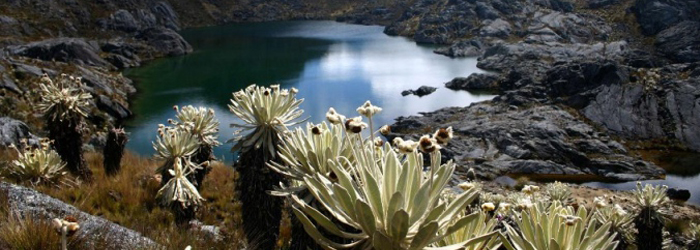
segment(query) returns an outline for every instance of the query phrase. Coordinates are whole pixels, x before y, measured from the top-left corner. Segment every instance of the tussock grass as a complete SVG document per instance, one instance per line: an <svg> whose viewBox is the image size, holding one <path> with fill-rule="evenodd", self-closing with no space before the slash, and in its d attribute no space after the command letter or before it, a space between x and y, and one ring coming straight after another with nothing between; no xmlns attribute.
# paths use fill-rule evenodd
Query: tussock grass
<svg viewBox="0 0 700 250"><path fill-rule="evenodd" d="M123 226L137 231L170 249L183 249L188 245L196 249L239 249L243 247L243 235L237 230L240 223L240 205L234 201L234 187L235 173L232 168L221 163L213 163L212 170L205 180L201 194L206 200L204 204L198 211L197 218L205 224L217 226L221 228L222 239L218 242L211 238L186 228L179 228L175 225L173 216L167 208L161 208L155 199L155 195L160 186L155 175L155 170L163 161L143 157L127 152L122 161L122 169L118 174L112 177L107 177L104 172L101 154L93 153L86 153L87 165L94 171L95 180L91 183L77 183L72 185L55 188L44 186L36 188L41 192L71 204L83 211L93 215L99 216Z"/></svg>

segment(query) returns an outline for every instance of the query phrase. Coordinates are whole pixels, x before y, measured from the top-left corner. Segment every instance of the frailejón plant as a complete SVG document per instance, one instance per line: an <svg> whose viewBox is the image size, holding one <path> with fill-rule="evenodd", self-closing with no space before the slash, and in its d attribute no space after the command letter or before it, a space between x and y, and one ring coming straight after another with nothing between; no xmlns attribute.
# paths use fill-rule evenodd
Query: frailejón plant
<svg viewBox="0 0 700 250"><path fill-rule="evenodd" d="M54 141L53 145L57 152L66 163L67 168L74 174L87 181L92 180L92 172L86 165L83 155L83 143L82 136L83 118L87 117L92 96L82 90L82 81L80 77L67 76L63 74L58 77L54 81L45 74L41 79L40 88L40 95L41 99L37 106L44 115L49 138Z"/></svg>
<svg viewBox="0 0 700 250"><path fill-rule="evenodd" d="M288 131L288 127L304 121L299 119L304 111L298 108L304 99L296 99L297 90L293 88L290 90L280 89L279 85L274 85L269 88L255 85L251 85L245 89L234 93L229 108L232 113L242 120L242 124L231 124L242 129L236 133L246 133L236 138L232 151L239 151L239 159L233 166L239 174L237 185L238 197L242 204L243 228L252 249L275 249L281 218L282 198L269 195L266 193L284 180L282 176L267 167L266 163L270 161L279 161L277 151L282 135Z"/></svg>
<svg viewBox="0 0 700 250"><path fill-rule="evenodd" d="M278 154L281 164L274 161L269 162L268 166L275 171L286 177L289 182L289 187L284 186L277 190L270 192L275 195L286 196L293 193L307 201L321 212L325 214L325 209L316 201L303 183L304 177L319 174L335 179L334 175L329 166L328 160L332 160L342 155L352 159L350 147L348 141L344 139L343 126L339 124L329 124L324 122L317 125L307 124L306 129L298 128L284 136ZM299 220L293 215L292 220L292 241L289 249L320 249L312 238L308 236Z"/></svg>
<svg viewBox="0 0 700 250"><path fill-rule="evenodd" d="M487 235L495 231L496 225L500 222L499 218L494 217L485 212L479 212L468 214L467 214L465 209L454 218L455 223L465 217L471 217L471 220L462 227L453 233L448 235L441 240L430 245L433 247L441 247L454 246L471 239ZM502 237L492 237L491 239L473 244L464 248L464 250L495 249L500 248ZM442 195L444 201L453 201L457 194L451 191L444 191ZM472 189L479 191L479 187L472 187L467 189L461 188L466 191ZM506 209L498 209L502 211Z"/></svg>
<svg viewBox="0 0 700 250"><path fill-rule="evenodd" d="M344 120L347 141L351 141L353 161L344 156L340 156L336 159L327 161L332 177L317 173L303 177L303 184L330 215L325 215L295 194L291 195L295 214L303 224L307 233L326 249L344 249L348 248L369 249L424 249L452 234L473 221L475 216L466 216L454 221L454 217L463 211L466 207L477 195L476 189L467 190L449 202L442 200L440 195L451 177L455 167L453 161L441 165L439 147L431 140L420 145L422 150L431 153L430 171L423 172L423 155L414 150L410 152L397 152L387 143L379 147L375 146L373 132L367 140L361 137L362 129L368 127L358 118ZM466 239L444 249L458 249L488 241L498 233L493 232ZM382 110L368 102L358 109L358 113L368 118L372 129L372 117ZM334 241L321 233L321 229L335 235L352 241L349 243ZM347 225L353 229L348 230L338 225Z"/></svg>
<svg viewBox="0 0 700 250"><path fill-rule="evenodd" d="M9 146L15 149L18 155L17 160L12 161L8 168L8 175L11 177L23 182L28 182L34 185L45 184L55 185L60 183L60 179L65 176L64 168L65 164L57 153L51 149L49 141L45 139L40 142L40 147L34 148L27 146L25 140L24 145L20 145L21 149L14 145Z"/></svg>
<svg viewBox="0 0 700 250"><path fill-rule="evenodd" d="M546 185L544 189L546 194L550 197L551 201L558 201L562 204L568 204L572 201L571 197L572 193L568 185L558 181L553 182L555 183L550 183Z"/></svg>
<svg viewBox="0 0 700 250"><path fill-rule="evenodd" d="M215 116L215 112L212 108L198 107L189 105L181 108L174 106L176 113L176 120L169 120L174 127L179 127L195 136L199 141L199 145L197 150L193 155L191 159L195 163L200 164L214 159L213 152L213 148L221 144L217 139L219 128L219 123ZM196 169L189 178L194 185L200 190L205 177L209 170L208 168Z"/></svg>
<svg viewBox="0 0 700 250"><path fill-rule="evenodd" d="M648 184L643 186L638 182L634 195L635 201L641 209L639 213L635 218L634 223L638 233L636 240L638 249L653 250L660 250L663 246L663 231L665 219L664 215L667 214L667 207L670 201L666 194L668 187L664 186L655 186Z"/></svg>
<svg viewBox="0 0 700 250"><path fill-rule="evenodd" d="M610 233L616 233L616 239L619 243L617 249L626 249L634 240L632 224L634 217L620 206L618 203L613 206L607 205L596 209L594 213L594 218L602 224L610 223Z"/></svg>
<svg viewBox="0 0 700 250"><path fill-rule="evenodd" d="M618 243L614 241L615 235L609 233L610 222L598 227L597 221L591 219L589 213L584 207L579 207L577 212L570 206L563 207L560 203L555 201L548 208L542 203L537 203L530 208L526 208L521 212L519 217L515 217L515 221L518 229L506 224L507 235L511 242L504 242L505 248L523 250L527 249L536 250L559 249L574 250L594 249L609 250L614 250Z"/></svg>
<svg viewBox="0 0 700 250"><path fill-rule="evenodd" d="M153 142L153 146L157 153L157 157L166 160L165 164L158 169L157 171L163 174L163 182L161 187L156 196L161 204L172 209L175 215L176 222L181 225L187 223L195 217L195 208L200 205L203 200L196 187L186 178L196 170L205 167L208 163L193 163L190 159L199 147L199 141L195 136L188 132L180 129L161 126L158 138ZM169 177L167 181L164 179L167 174Z"/></svg>

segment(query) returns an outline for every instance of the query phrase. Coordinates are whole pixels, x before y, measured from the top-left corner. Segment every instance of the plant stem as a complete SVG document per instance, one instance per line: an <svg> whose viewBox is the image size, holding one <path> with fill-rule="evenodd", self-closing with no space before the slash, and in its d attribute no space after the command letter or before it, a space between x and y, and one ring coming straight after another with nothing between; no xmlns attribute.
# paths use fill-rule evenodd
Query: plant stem
<svg viewBox="0 0 700 250"><path fill-rule="evenodd" d="M63 250L67 250L67 226L62 226L61 229L61 249Z"/></svg>

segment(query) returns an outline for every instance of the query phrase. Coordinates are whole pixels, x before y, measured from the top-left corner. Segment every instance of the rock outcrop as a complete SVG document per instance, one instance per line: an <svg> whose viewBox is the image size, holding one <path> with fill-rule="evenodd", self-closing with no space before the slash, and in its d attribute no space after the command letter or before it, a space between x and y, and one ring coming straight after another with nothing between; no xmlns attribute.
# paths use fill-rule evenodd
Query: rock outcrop
<svg viewBox="0 0 700 250"><path fill-rule="evenodd" d="M508 174L575 177L580 176L596 176L602 179L625 181L659 178L664 174L663 170L652 163L629 156L626 148L606 134L583 122L557 106L534 106L530 105L516 106L497 100L492 102L483 102L463 108L448 108L415 116L398 118L396 123L391 126L394 132L390 137L400 136L406 138L417 139L416 131L423 131L452 126L455 132L455 137L443 150L444 160L455 160L464 172L472 166L482 178L493 178Z"/></svg>
<svg viewBox="0 0 700 250"><path fill-rule="evenodd" d="M70 205L49 196L28 188L4 182L0 182L0 191L7 195L9 207L7 208L11 214L16 214L22 216L27 216L47 221L57 218L63 218L66 216L72 216L76 218L80 225L80 229L77 234L85 235L87 249L97 241L101 239L97 237L103 237L111 242L111 245L126 249L158 248L160 246L153 241L132 230L123 227L99 217L88 214L81 211Z"/></svg>
<svg viewBox="0 0 700 250"><path fill-rule="evenodd" d="M27 143L31 145L38 145L38 138L30 132L29 128L24 122L20 121L7 117L0 117L0 146L7 146L12 144L16 145L20 145L20 140L27 140Z"/></svg>
<svg viewBox="0 0 700 250"><path fill-rule="evenodd" d="M490 90L494 91L499 89L498 82L498 76L493 74L487 74L475 73L467 77L458 77L454 79L449 82L445 83L445 87L455 90L468 90L466 91Z"/></svg>
<svg viewBox="0 0 700 250"><path fill-rule="evenodd" d="M48 61L55 61L66 62L78 65L102 67L112 66L99 56L99 47L88 44L85 39L77 38L55 38L26 44L26 45L8 47L9 54Z"/></svg>

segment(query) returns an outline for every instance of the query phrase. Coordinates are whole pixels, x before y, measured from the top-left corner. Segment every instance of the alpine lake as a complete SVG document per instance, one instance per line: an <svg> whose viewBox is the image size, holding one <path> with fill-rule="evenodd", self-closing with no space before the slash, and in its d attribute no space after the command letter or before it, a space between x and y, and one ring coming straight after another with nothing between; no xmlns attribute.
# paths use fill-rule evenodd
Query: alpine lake
<svg viewBox="0 0 700 250"><path fill-rule="evenodd" d="M135 80L138 93L132 101L131 108L135 116L127 122L126 129L130 134L129 149L143 155L153 155L152 141L156 139L158 125L175 116L174 105L206 106L214 109L220 122L219 141L224 144L214 149L217 159L231 163L235 158L235 153L230 150L232 143L225 143L232 138L235 130L228 125L241 122L228 109L232 94L252 84L265 85L280 84L282 88L298 88L298 97L305 100L300 106L309 122L318 123L325 120L325 114L331 106L348 117L357 116L356 108L368 100L384 110L374 118L375 130L385 124L391 124L398 116L408 116L452 106L467 106L472 103L492 99L494 95L454 91L444 87L444 83L456 77L465 77L483 70L476 68L477 58L451 58L433 53L434 47L417 44L407 38L386 36L381 26L367 26L346 24L330 21L289 21L279 22L234 24L183 30L180 34L195 48L193 53L183 56L158 59L138 68L126 70L124 75ZM700 153L649 153L645 159L653 161L666 169L668 173L665 180L653 180L644 182L688 189L692 192L690 203L700 204ZM635 182L611 183L584 180L575 182L590 186L624 190L634 189ZM415 89L424 85L438 88L436 92L422 97L412 95L402 96L401 91ZM506 184L514 182L509 176L499 179Z"/></svg>

